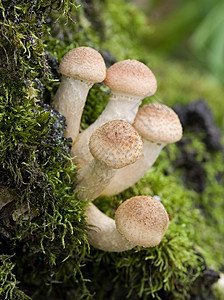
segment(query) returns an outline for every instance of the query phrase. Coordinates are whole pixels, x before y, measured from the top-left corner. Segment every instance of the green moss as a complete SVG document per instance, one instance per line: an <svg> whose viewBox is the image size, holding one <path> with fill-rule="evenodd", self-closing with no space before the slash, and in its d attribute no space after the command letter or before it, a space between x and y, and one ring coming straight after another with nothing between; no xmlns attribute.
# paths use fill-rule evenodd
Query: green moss
<svg viewBox="0 0 224 300"><path fill-rule="evenodd" d="M45 278L40 276L38 269L44 263L40 261L38 266L39 255L45 254L41 259L52 267L45 269L44 274L49 276L52 271L55 275L49 280L53 281L58 275L58 267L64 261L75 256L76 260L75 266L76 272L80 272L79 270L82 258L85 252L86 237L85 232L86 225L83 212L86 204L77 200L74 194L73 189L76 171L75 166L71 165L66 166L68 159L64 156L69 154L65 146L69 142L63 137L63 128L59 123L56 128L55 140L50 132L56 119L51 117L49 111L46 111L39 107L33 105L28 101L19 106L8 105L8 109L2 114L1 126L1 182L8 185L16 191L20 198L20 202L16 204L18 210L25 205L28 205L30 214L35 216L31 221L23 220L23 214L21 215L18 223L13 227L8 228L7 222L2 221L1 226L10 232L12 239L9 243L11 243L11 251L19 251L22 242L24 245L24 253L13 257L13 261L17 263L18 272L22 279L25 270L24 265L30 265L27 261L33 260L36 264L34 271L35 282L39 285ZM29 276L29 282L33 282ZM36 255L37 261L34 260ZM60 134L56 131L59 130Z"/></svg>
<svg viewBox="0 0 224 300"><path fill-rule="evenodd" d="M15 267L15 263L14 265L11 261L11 256L7 255L0 255L0 296L6 300L8 299L23 300L30 300L31 298L27 296L24 292L21 291L18 287L19 282L18 282L14 273L13 274L13 270Z"/></svg>
<svg viewBox="0 0 224 300"><path fill-rule="evenodd" d="M162 199L165 207L171 219L168 231L160 244L156 247L146 250L142 249L138 249L119 254L100 254L99 252L95 254L97 262L96 268L102 268L101 263L106 272L111 267L115 273L113 278L108 279L113 281L115 286L120 284L126 286L129 290L129 296L134 292L141 298L146 299L147 296L152 295L159 298L162 289L169 292L179 299L186 299L192 283L201 272L204 267L202 262L196 250L196 231L195 226L201 222L200 211L192 207L195 198L195 194L184 189L178 177L171 175L164 175L164 169L170 169L170 165L167 159L164 159L167 153L164 153L157 163L157 166L152 168L138 183L121 194L110 198L99 198L97 205L111 214L122 201L136 195L159 195ZM173 149L173 153L168 153L171 157L177 150ZM115 266L111 266L112 259ZM117 282L118 278L123 282ZM106 277L105 273L102 278Z"/></svg>
<svg viewBox="0 0 224 300"><path fill-rule="evenodd" d="M90 298L104 299L108 296L112 299L124 299L131 296L143 299L154 297L165 299L187 299L190 293L192 283L205 267L204 262L198 253L202 253L211 266L218 268L223 264L222 250L223 238L222 202L223 182L216 179L223 171L223 159L220 153L210 153L197 137L193 137L191 146L196 152L197 161L203 163L207 176L207 187L200 196L191 189L185 187L182 181L184 170L174 168L172 164L180 154L177 145L171 145L163 151L154 167L135 185L116 197L98 199L95 204L112 217L116 208L121 202L135 195L156 194L161 197L171 219L169 229L161 244L151 249L136 249L123 253L107 253L93 249L89 252L86 236L86 224L84 214L86 203L78 201L73 192L75 183L76 167L69 164L69 152L70 142L63 137L63 125L59 116L40 106L43 102L50 103L58 86L58 74L50 74L49 54L60 61L63 55L69 50L79 45L93 47L99 50L109 50L119 60L129 58L139 59L150 66L158 79L158 91L156 96L145 99L144 104L151 101L164 103L171 106L177 103L185 103L199 97L205 97L215 113L215 119L220 127L224 127L222 115L222 103L223 88L211 79L208 75L175 61L164 61L144 45L143 34L151 29L146 23L146 17L131 4L121 0L111 1L96 1L89 12L80 8L72 10L72 1L15 1L2 1L0 21L3 29L1 33L0 56L3 62L0 74L1 79L0 94L0 166L1 184L10 188L21 200L13 209L19 209L26 204L35 215L28 223L21 214L18 222L9 225L8 218L1 220L1 225L5 231L1 273L3 278L2 293L26 299L21 289L28 290L30 295L37 299L45 299L49 296L69 299ZM96 119L106 105L109 96L108 89L104 85L98 84L93 87L89 94L82 119L83 130ZM94 23L95 11L101 11L100 21Z"/></svg>
<svg viewBox="0 0 224 300"><path fill-rule="evenodd" d="M91 276L96 291L98 299L103 299L107 293L110 293L110 299L116 299L120 297L128 298L132 296L134 298L146 299L150 296L160 299L162 289L167 292L166 299L169 299L169 292L171 291L173 296L178 297L178 299L186 299L190 286L195 278L200 272L200 263L193 250L189 250L188 240L183 237L170 237L164 240L161 245L150 250L138 249L118 254L108 254L93 250L90 258L96 260L92 266L89 262L88 272ZM180 253L176 254L177 248ZM190 260L194 257L193 261ZM99 276L101 279L99 282Z"/></svg>
<svg viewBox="0 0 224 300"><path fill-rule="evenodd" d="M1 219L1 229L4 241L1 254L13 253L10 263L11 268L16 264L16 275L10 275L15 282L20 279L25 285L38 287L38 293L50 293L54 280L66 280L66 268L67 261L72 261L69 271L77 275L80 279L79 284L84 286L84 280L80 271L81 263L87 247L86 232L86 224L84 215L85 203L77 200L73 192L76 168L69 163L69 149L72 143L63 137L64 125L58 115L39 105L42 90L39 78L46 84L50 85L50 73L45 51L44 37L47 37L50 29L46 22L52 10L56 9L58 13L67 16L74 4L70 1L52 1L13 1L4 1L1 5L0 21L2 26L0 52L1 61L0 114L0 172L1 184L10 188L20 199ZM2 284L3 293L15 293L9 289L6 279ZM16 209L18 219L12 223L11 216ZM23 293L16 287L15 291L18 295ZM26 212L20 214L24 207Z"/></svg>
<svg viewBox="0 0 224 300"><path fill-rule="evenodd" d="M189 151L195 154L196 161L200 163L204 170L206 183L205 188L195 199L195 206L200 208L203 221L198 228L196 236L196 240L200 248L200 252L205 256L208 263L217 269L221 269L224 264L223 253L224 233L223 224L224 226L223 216L224 206L223 201L224 183L223 173L224 175L223 152L211 152L207 150L205 144L196 138L194 134L185 132L185 136L191 138L192 142L188 145Z"/></svg>

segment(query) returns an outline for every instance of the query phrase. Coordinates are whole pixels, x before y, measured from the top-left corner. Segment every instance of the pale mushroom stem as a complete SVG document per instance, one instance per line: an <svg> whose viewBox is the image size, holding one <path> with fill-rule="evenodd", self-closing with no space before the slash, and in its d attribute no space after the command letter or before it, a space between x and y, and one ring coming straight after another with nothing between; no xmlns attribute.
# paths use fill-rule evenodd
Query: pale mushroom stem
<svg viewBox="0 0 224 300"><path fill-rule="evenodd" d="M114 175L116 170L109 167L104 163L96 159L93 159L89 164L79 171L77 181L77 185L75 191L77 193L77 197L81 200L92 200L98 197L102 191L103 188L108 185L111 179Z"/></svg>
<svg viewBox="0 0 224 300"><path fill-rule="evenodd" d="M87 222L92 225L88 232L88 240L91 245L96 248L104 251L115 252L120 252L129 250L135 247L136 245L128 241L125 237L120 234L116 228L115 221L111 218L107 216L98 209L94 204L91 203L85 213L87 217Z"/></svg>
<svg viewBox="0 0 224 300"><path fill-rule="evenodd" d="M121 170L118 170L110 184L105 189L102 193L102 195L112 196L119 193L136 183L148 170L156 160L160 152L165 145L176 142L182 138L182 127L178 117L174 111L165 105L158 103L151 103L140 108L137 114L133 125L144 141L143 148L143 155L138 161L131 166L128 166Z"/></svg>
<svg viewBox="0 0 224 300"><path fill-rule="evenodd" d="M115 213L115 220L111 219L100 211L91 203L88 209L86 210L87 222L93 226L88 233L88 239L90 244L96 248L106 251L115 252L127 251L138 245L144 247L154 247L160 243L169 226L169 218L165 208L161 203L161 202L150 196L136 196L124 201L118 208Z"/></svg>
<svg viewBox="0 0 224 300"><path fill-rule="evenodd" d="M143 177L154 163L159 155L161 150L165 147L166 143L159 143L153 142L143 139L143 150L142 155L139 160L138 160L133 164L121 169L117 170L115 175L113 177L110 182L100 195L110 196L118 194L130 187Z"/></svg>
<svg viewBox="0 0 224 300"><path fill-rule="evenodd" d="M76 141L73 145L71 153L75 156L74 163L78 165L78 167L82 167L89 162L92 158L88 148L88 142L91 135L98 127L109 121L118 119L127 121L131 124L133 123L139 106L141 104L141 100L150 95L154 94L157 88L157 84L155 76L149 68L141 62L134 60L124 60L114 64L107 70L104 82L111 90L111 97L107 106L100 116L90 127L80 134Z"/></svg>
<svg viewBox="0 0 224 300"><path fill-rule="evenodd" d="M101 125L109 120L106 119L110 118L112 120L113 120L115 114L116 118L114 119L124 120L130 123L131 124L133 123L139 107L141 103L143 98L114 91L111 91L110 98L108 103L104 111L103 112L96 121L97 123Z"/></svg>
<svg viewBox="0 0 224 300"><path fill-rule="evenodd" d="M103 59L99 52L89 47L77 47L67 52L63 58L59 66L59 71L62 75L62 81L55 97L53 105L60 113L66 117L67 127L65 133L65 137L71 137L75 141L79 132L80 122L81 116L88 92L94 83L100 82L104 80L106 75L106 67Z"/></svg>
<svg viewBox="0 0 224 300"><path fill-rule="evenodd" d="M65 130L65 137L71 137L74 142L79 134L80 122L83 110L89 90L93 86L93 82L77 78L68 77L63 74L59 88L55 96L53 105L55 109L59 111L66 119L67 128Z"/></svg>
<svg viewBox="0 0 224 300"><path fill-rule="evenodd" d="M104 124L93 133L90 138L89 145L90 151L94 158L91 162L79 171L78 176L78 180L76 190L78 198L85 200L92 200L99 196L105 186L107 186L112 177L115 173L115 169L123 168L124 167L135 162L139 159L142 153L142 141L139 135L133 127L128 122L120 120L114 120Z"/></svg>
<svg viewBox="0 0 224 300"><path fill-rule="evenodd" d="M133 123L140 104L141 104L142 98L134 96L116 92L112 92L108 103L106 107L102 113L94 123L89 126L86 130L79 134L76 140L73 144L71 152L71 156L75 157L74 162L77 166L81 168L88 164L93 158L89 150L88 144L90 137L96 129L97 129L102 125L109 121L116 120L125 120L131 124Z"/></svg>

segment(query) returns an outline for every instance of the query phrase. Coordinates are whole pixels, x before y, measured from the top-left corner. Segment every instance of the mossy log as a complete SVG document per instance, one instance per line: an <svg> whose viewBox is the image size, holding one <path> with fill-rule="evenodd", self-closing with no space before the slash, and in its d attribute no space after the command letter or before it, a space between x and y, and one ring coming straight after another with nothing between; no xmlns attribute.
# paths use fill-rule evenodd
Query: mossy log
<svg viewBox="0 0 224 300"><path fill-rule="evenodd" d="M205 208L212 191L207 189L199 200L198 196L191 188L187 190L181 180L183 172L175 166L175 161L181 157L180 149L174 145L164 151L158 164L136 185L116 197L98 199L95 204L111 217L118 204L134 195L159 195L164 201L171 220L167 234L160 245L151 249L136 248L123 254L108 253L91 248L87 240L87 226L84 213L88 202L78 200L74 192L77 171L76 166L70 163L71 140L64 138L65 119L49 106L59 84L58 63L67 50L79 46L90 46L102 52L108 67L117 60L128 59L138 59L152 65L160 77L160 97L170 98L170 106L181 100L184 104L200 93L204 93L206 97L217 95L222 89L215 88L204 79L197 84L193 84L200 76L176 63L165 61L149 51L143 44L144 31L149 29L146 18L132 4L122 0L110 1L80 1L81 7L77 7L72 0L59 1L43 0L2 0L0 4L0 186L0 297L7 299L73 299L86 298L109 299L129 297L131 299L150 299L154 297L165 299L188 299L195 288L192 283L208 268L202 256L197 253L207 245L208 252L203 253L214 265L213 250L214 238L219 237L221 220L217 202L213 202L215 213L209 220L217 220L217 233L207 225L200 213L199 206L203 204L205 215L213 214ZM97 118L104 108L109 97L109 90L102 84L97 84L90 91L81 122L82 129L86 128ZM205 167L210 170L209 183L213 181L212 192L219 201L223 191L215 180L218 171L222 175L220 163L222 158L220 154L215 155L205 150L203 143L194 136L192 146L195 150L198 162L204 161L206 156L211 158L211 163L206 162ZM215 248L218 267L223 261L221 249ZM223 125L222 115L217 109L216 117ZM203 244L208 229L210 239ZM222 238L215 239L219 246L222 242ZM175 81L178 71L183 75ZM144 104L150 101L146 98Z"/></svg>

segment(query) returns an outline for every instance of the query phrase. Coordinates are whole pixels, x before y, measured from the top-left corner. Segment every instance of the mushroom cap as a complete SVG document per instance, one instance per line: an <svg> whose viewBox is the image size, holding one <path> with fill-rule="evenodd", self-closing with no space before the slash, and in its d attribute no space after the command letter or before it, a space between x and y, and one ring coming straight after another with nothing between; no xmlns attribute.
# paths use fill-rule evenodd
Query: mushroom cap
<svg viewBox="0 0 224 300"><path fill-rule="evenodd" d="M115 214L115 221L117 229L127 240L132 242L139 246L148 247L153 247L159 244L162 239L168 228L169 222L169 218L167 213L164 207L159 200L155 199L150 196L137 196L127 200L120 205L117 210Z"/></svg>
<svg viewBox="0 0 224 300"><path fill-rule="evenodd" d="M133 125L138 132L142 138L152 141L156 142L169 143L173 143L181 139L182 135L182 127L179 119L176 113L170 108L163 104L157 103L151 103L140 108L135 118Z"/></svg>
<svg viewBox="0 0 224 300"><path fill-rule="evenodd" d="M90 138L89 144L89 148L91 153L93 157L103 162L111 168L118 169L135 162L141 156L143 148L143 144L141 139L139 135L135 129L127 122L123 120L114 120L106 123L100 127L94 132Z"/></svg>
<svg viewBox="0 0 224 300"><path fill-rule="evenodd" d="M143 97L149 96L153 95L156 91L157 87L157 82L155 77L151 70L147 66L140 62L136 60L131 60L127 59L129 60L124 60L116 63L110 67L107 71L106 76L104 82L110 89L118 92L136 96Z"/></svg>
<svg viewBox="0 0 224 300"><path fill-rule="evenodd" d="M72 77L76 77L96 83L97 82L102 82L106 75L106 68L104 60L100 53L94 49L89 47L77 47L67 52L63 58L60 64L59 69L60 73Z"/></svg>

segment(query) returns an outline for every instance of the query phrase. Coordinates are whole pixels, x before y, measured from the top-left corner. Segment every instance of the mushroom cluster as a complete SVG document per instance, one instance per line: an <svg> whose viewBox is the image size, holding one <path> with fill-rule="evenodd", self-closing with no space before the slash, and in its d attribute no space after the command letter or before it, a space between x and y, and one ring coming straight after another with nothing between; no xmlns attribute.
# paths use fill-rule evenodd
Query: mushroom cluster
<svg viewBox="0 0 224 300"><path fill-rule="evenodd" d="M94 247L106 251L119 252L129 250L136 246L147 247L153 247L159 244L168 228L169 220L166 210L159 200L150 196L137 196L124 201L115 212L115 220L102 213L92 202L96 198L101 195L109 196L118 194L138 181L154 163L163 147L169 143L173 143L181 139L182 133L182 128L178 117L174 111L165 105L158 103L152 103L139 108L143 99L154 94L157 88L156 78L150 69L142 63L136 60L126 60L115 63L107 70L103 59L99 52L89 47L79 47L69 51L62 60L59 69L62 76L62 81L53 101L53 105L66 119L67 127L65 133L65 137L71 137L73 141L71 153L74 162L79 168L77 178L76 187L74 191L79 199L90 201L86 214L87 220L90 225L88 235L89 243ZM104 82L111 90L110 99L105 109L95 122L80 134L80 122L88 92L93 84L98 82Z"/></svg>

